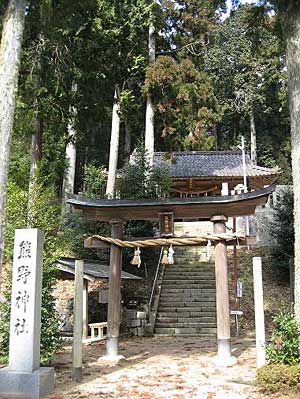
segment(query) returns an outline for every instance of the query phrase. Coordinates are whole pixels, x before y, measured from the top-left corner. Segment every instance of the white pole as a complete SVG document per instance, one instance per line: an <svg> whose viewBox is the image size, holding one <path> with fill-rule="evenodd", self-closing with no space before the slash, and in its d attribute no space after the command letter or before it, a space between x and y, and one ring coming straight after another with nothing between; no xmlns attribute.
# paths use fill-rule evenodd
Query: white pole
<svg viewBox="0 0 300 399"><path fill-rule="evenodd" d="M263 294L262 273L262 262L260 257L253 257L253 273L254 293L255 315L256 342L257 360L257 368L263 367L266 363L265 354L265 333L264 310Z"/></svg>
<svg viewBox="0 0 300 399"><path fill-rule="evenodd" d="M82 378L82 335L83 327L82 323L83 317L83 274L84 264L83 260L75 260L75 282L74 305L73 311L74 321L73 341L72 356L73 367L72 372L72 377L73 381L81 382Z"/></svg>
<svg viewBox="0 0 300 399"><path fill-rule="evenodd" d="M247 181L246 161L245 146L245 140L243 135L241 138L241 146L242 154L243 172L243 178L244 192L246 193L248 192ZM246 224L246 234L248 237L250 232L249 223L249 219L247 215L245 220Z"/></svg>
<svg viewBox="0 0 300 399"><path fill-rule="evenodd" d="M243 171L243 178L244 192L246 193L248 191L247 184L247 180L246 163L245 146L245 140L243 136L241 138L241 147L242 153Z"/></svg>

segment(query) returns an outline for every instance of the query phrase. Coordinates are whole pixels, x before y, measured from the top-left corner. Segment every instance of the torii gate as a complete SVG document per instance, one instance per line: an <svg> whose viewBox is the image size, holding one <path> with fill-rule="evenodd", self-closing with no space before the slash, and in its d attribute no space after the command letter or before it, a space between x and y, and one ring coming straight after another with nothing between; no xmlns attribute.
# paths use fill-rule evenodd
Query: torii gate
<svg viewBox="0 0 300 399"><path fill-rule="evenodd" d="M265 205L269 196L274 190L274 185L261 190L232 196L223 196L188 198L182 198L142 200L106 200L88 199L74 195L70 195L66 202L70 205L85 218L101 221L108 221L111 225L111 238L122 240L124 222L131 220L157 220L160 213L172 212L175 219L193 219L198 218L205 221L210 220L214 225L214 233L217 238L213 240L215 245L216 304L217 312L217 337L218 351L217 360L218 364L226 366L234 364L237 360L231 355L230 334L230 317L228 283L227 262L227 244L236 241L233 235L231 241L226 234L226 222L229 217L235 217L253 215L257 206ZM108 327L106 353L108 357L114 358L118 356L119 333L120 319L122 252L122 246L116 245L110 245L110 268L108 314ZM103 243L98 237L94 236L85 241L85 246L91 248L100 248L107 247L108 243Z"/></svg>

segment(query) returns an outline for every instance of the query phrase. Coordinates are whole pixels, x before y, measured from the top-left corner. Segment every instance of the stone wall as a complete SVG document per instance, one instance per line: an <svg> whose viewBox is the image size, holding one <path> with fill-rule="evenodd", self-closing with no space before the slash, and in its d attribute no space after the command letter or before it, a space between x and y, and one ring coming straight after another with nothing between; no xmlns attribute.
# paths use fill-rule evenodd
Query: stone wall
<svg viewBox="0 0 300 399"><path fill-rule="evenodd" d="M142 336L146 335L147 330L146 325L147 327L147 313L146 311L142 311L131 309L124 308L122 312L122 316L121 331L123 333L132 335L137 336Z"/></svg>

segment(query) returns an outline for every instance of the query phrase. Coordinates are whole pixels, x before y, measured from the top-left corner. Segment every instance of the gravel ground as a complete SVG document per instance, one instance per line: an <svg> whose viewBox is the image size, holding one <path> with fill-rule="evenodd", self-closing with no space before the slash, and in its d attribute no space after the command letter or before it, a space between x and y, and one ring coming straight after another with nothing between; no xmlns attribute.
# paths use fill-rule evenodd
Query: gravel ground
<svg viewBox="0 0 300 399"><path fill-rule="evenodd" d="M233 353L238 359L237 365L227 368L215 367L212 361L216 350L215 344L211 342L192 337L180 338L165 337L143 338L131 338L122 340L120 344L120 353L125 357L118 362L112 363L102 358L105 352L105 342L84 346L84 380L80 383L71 382L71 346L66 347L62 353L58 354L54 362L57 374L56 388L54 393L50 395L48 399L73 399L82 398L97 399L101 398L118 399L255 399L271 398L271 395L263 395L253 384L255 376L255 342L252 336L233 340ZM295 396L283 396L291 398Z"/></svg>

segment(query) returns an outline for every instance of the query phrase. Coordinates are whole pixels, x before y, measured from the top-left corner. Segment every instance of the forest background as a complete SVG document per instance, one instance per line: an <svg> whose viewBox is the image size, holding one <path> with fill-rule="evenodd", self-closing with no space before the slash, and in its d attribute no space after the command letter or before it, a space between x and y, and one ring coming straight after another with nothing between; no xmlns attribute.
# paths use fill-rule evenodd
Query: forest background
<svg viewBox="0 0 300 399"><path fill-rule="evenodd" d="M284 45L275 11L265 5L234 5L231 12L226 19L226 0L161 1L129 0L120 1L90 0L74 2L68 0L54 1L30 1L26 9L26 19L10 158L5 240L5 258L10 261L14 228L29 226L42 228L46 233L46 270L44 282L44 313L50 315L53 308L53 299L50 294L55 277L52 263L58 256L78 251L84 232L96 232L100 226L83 226L83 222L67 216L61 218L61 200L63 193L64 180L70 169L66 148L71 144L76 151L74 192L85 192L89 195L104 195L103 169L108 167L113 109L117 99L120 124L120 142L118 154L118 168L125 165L132 151L145 136L145 110L147 98L151 97L155 111L155 150L169 152L183 150L218 150L237 149L242 134L250 144L250 134L256 134L258 164L268 166L278 165L282 170L281 183L291 184L290 124L287 103L287 77ZM150 25L154 26L156 40L155 61L149 62L148 45L148 34ZM8 2L2 0L0 4L1 24ZM51 353L51 345L44 343Z"/></svg>

